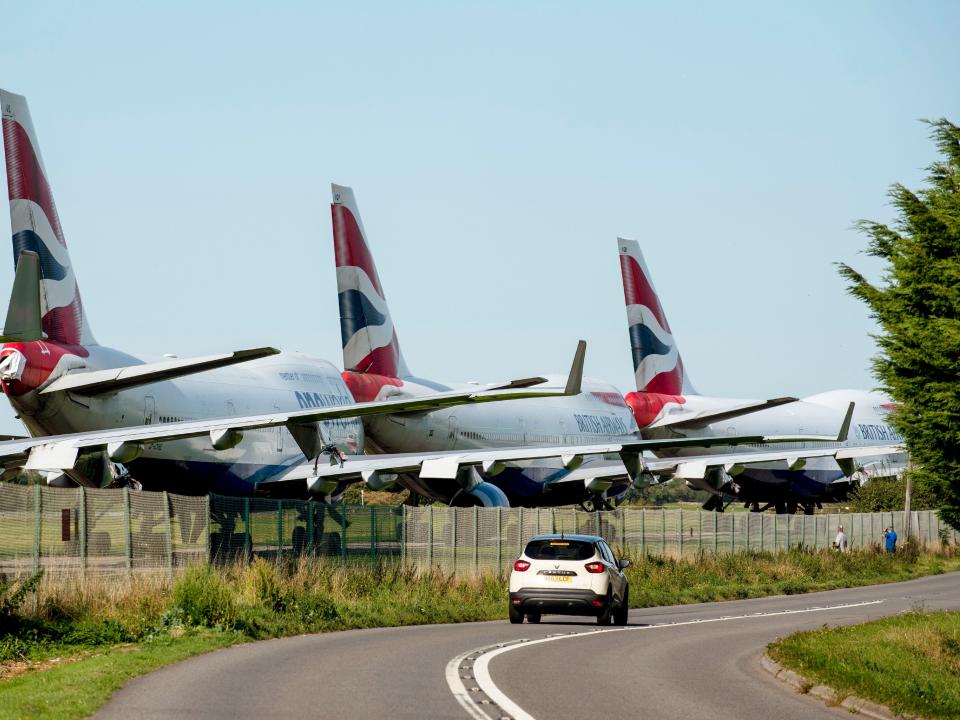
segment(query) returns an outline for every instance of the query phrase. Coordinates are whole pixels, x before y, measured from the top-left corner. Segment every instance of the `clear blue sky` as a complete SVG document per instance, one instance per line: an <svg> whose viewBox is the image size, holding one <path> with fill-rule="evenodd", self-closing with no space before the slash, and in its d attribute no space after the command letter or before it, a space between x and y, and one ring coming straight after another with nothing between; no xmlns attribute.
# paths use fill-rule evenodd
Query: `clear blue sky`
<svg viewBox="0 0 960 720"><path fill-rule="evenodd" d="M145 354L197 354L269 343L341 361L328 203L330 181L354 186L408 364L417 375L447 380L491 380L566 369L578 337L589 340L587 372L629 391L632 377L615 245L618 233L640 239L692 379L702 393L760 397L875 385L868 371L873 326L861 304L846 295L833 263L847 261L877 277L878 265L859 253L865 240L850 228L857 218L890 219L886 190L895 181L917 188L935 153L919 117L960 119L960 3L846 2L794 3L363 3L24 3L4 9L0 84L28 97L93 332L101 343ZM0 430L17 430L5 403ZM0 287L7 297L12 261Z"/></svg>

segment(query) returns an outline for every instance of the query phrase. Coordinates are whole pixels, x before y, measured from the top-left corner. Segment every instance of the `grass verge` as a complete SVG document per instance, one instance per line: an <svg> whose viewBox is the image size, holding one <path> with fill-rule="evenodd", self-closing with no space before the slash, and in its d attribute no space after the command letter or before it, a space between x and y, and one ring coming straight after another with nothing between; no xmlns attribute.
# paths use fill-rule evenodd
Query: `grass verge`
<svg viewBox="0 0 960 720"><path fill-rule="evenodd" d="M960 613L919 611L854 626L822 629L796 634L770 645L768 651L773 659L813 681L828 685L843 695L853 694L888 706L896 713L916 714L926 718L960 718Z"/></svg>
<svg viewBox="0 0 960 720"><path fill-rule="evenodd" d="M259 559L248 565L190 567L173 582L161 576L120 580L90 579L41 584L27 593L15 586L0 587L0 679L0 693L0 718L86 717L129 678L198 653L249 640L356 628L501 619L506 615L507 582L505 576L451 577L437 572L424 574L396 563L382 562L359 566L305 559L274 564ZM632 607L641 607L797 593L894 581L960 569L960 557L947 552L908 557L866 552L844 554L800 549L778 554L754 552L680 559L645 557L629 568ZM53 664L51 658L67 659Z"/></svg>

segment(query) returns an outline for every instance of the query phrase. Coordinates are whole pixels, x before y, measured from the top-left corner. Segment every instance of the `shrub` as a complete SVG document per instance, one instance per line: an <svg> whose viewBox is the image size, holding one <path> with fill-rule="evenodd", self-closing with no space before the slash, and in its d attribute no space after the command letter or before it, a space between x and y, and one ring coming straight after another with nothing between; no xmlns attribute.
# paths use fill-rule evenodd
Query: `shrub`
<svg viewBox="0 0 960 720"><path fill-rule="evenodd" d="M199 565L188 568L173 587L172 598L174 608L178 608L191 624L212 627L232 628L237 620L237 610L232 591L221 573L211 566Z"/></svg>

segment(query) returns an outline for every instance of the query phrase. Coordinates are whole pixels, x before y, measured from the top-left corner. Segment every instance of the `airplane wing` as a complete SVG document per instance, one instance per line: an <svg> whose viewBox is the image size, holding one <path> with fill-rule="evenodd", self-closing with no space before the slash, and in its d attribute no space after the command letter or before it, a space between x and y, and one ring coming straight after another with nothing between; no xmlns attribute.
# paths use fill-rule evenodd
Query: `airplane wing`
<svg viewBox="0 0 960 720"><path fill-rule="evenodd" d="M262 347L193 358L173 359L152 363L95 371L85 371L72 372L61 376L39 391L44 394L66 391L83 396L89 396L115 392L146 384L158 382L227 366L277 354L280 350L270 347Z"/></svg>
<svg viewBox="0 0 960 720"><path fill-rule="evenodd" d="M470 450L457 450L394 454L348 456L342 464L297 466L276 480L262 483L259 488L267 492L273 483L283 483L289 487L297 484L308 493L314 485L325 480L361 480L374 486L384 474L415 473L421 478L455 480L462 467L476 467L489 476L494 476L504 469L507 463L555 458L572 473L557 480L562 483L578 479L610 479L629 476L635 480L647 467L648 461L640 456L642 452L693 447L726 446L744 444L823 442L837 442L834 436L784 436L768 437L750 436L655 439L585 445L542 447L522 447ZM581 468L585 457L619 456L620 460ZM769 460L786 457L788 451L778 450L758 454ZM740 456L734 453L709 457L723 458ZM795 451L791 454L804 455L803 451ZM680 464L680 460L672 460L673 465Z"/></svg>
<svg viewBox="0 0 960 720"><path fill-rule="evenodd" d="M649 428L700 429L712 423L719 422L746 415L798 401L796 397L781 397L757 402L750 402L734 405L720 409L693 411L684 411L678 408L648 426Z"/></svg>
<svg viewBox="0 0 960 720"><path fill-rule="evenodd" d="M676 476L680 473L693 473L702 467L700 478L710 467L723 466L733 470L735 465L782 461L790 467L801 467L801 463L812 457L833 456L839 460L863 456L894 453L889 446L866 448L841 448L836 445L846 441L855 404L850 402L837 436L727 436L638 440L633 442L532 448L525 447L395 454L351 456L339 464L297 466L276 480L263 483L257 488L269 494L271 486L291 488L294 492L311 492L329 480L362 481L374 487L381 485L380 480L386 474L413 473L422 478L456 480L461 467L476 466L489 476L494 476L511 462L556 458L570 472L553 482L583 481L588 484L628 477L635 483L651 473ZM807 450L775 448L748 453L733 453L652 460L642 457L642 452L696 447L808 443L832 443L834 447ZM583 464L584 458L618 456L620 460Z"/></svg>
<svg viewBox="0 0 960 720"><path fill-rule="evenodd" d="M690 479L703 479L711 468L721 468L729 474L735 474L737 470L746 465L782 461L788 469L798 470L802 468L806 461L814 458L831 457L839 461L856 459L862 457L897 455L906 452L903 446L878 446L845 448L841 447L809 449L759 451L751 453L732 453L696 456L666 459L644 460L645 469L654 475L665 475L671 478Z"/></svg>

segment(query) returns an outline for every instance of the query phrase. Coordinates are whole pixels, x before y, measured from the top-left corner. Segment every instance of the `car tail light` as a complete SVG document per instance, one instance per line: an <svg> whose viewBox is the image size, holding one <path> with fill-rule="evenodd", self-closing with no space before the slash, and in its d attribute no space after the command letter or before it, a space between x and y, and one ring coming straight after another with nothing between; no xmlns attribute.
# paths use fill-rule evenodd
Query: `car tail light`
<svg viewBox="0 0 960 720"><path fill-rule="evenodd" d="M529 569L530 565L529 561L521 560L516 560L513 566L515 571L523 572Z"/></svg>
<svg viewBox="0 0 960 720"><path fill-rule="evenodd" d="M591 600L591 603L593 607L598 607L598 608L603 606L603 601L601 600Z"/></svg>
<svg viewBox="0 0 960 720"><path fill-rule="evenodd" d="M604 565L600 562L592 562L585 565L587 572L596 574L604 572Z"/></svg>

